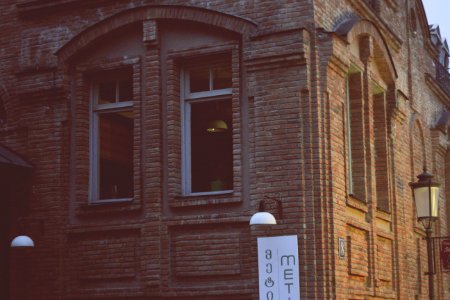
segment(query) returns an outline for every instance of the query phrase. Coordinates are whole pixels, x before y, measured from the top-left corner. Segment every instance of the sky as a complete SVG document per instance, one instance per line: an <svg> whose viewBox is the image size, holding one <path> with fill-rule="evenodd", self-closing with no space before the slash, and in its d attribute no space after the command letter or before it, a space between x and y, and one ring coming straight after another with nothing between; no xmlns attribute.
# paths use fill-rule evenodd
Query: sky
<svg viewBox="0 0 450 300"><path fill-rule="evenodd" d="M423 0L428 22L430 24L438 24L440 28L441 36L446 39L449 44L450 42L450 0Z"/></svg>

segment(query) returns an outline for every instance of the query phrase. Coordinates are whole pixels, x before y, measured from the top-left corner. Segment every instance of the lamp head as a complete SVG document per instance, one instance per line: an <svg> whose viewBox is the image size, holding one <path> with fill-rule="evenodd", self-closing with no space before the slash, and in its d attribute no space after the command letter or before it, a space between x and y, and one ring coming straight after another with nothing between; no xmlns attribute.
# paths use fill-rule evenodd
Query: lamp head
<svg viewBox="0 0 450 300"><path fill-rule="evenodd" d="M257 212L251 217L250 221L250 225L276 225L277 223L275 218L271 213L267 212Z"/></svg>
<svg viewBox="0 0 450 300"><path fill-rule="evenodd" d="M440 184L433 181L433 175L427 172L425 167L423 173L417 176L418 180L419 181L408 183L412 189L417 211L417 217L419 221L428 221L429 226L431 226L430 223L438 218L439 204L439 200Z"/></svg>
<svg viewBox="0 0 450 300"><path fill-rule="evenodd" d="M10 246L15 248L16 247L34 247L34 242L29 236L23 235L19 235L13 239Z"/></svg>

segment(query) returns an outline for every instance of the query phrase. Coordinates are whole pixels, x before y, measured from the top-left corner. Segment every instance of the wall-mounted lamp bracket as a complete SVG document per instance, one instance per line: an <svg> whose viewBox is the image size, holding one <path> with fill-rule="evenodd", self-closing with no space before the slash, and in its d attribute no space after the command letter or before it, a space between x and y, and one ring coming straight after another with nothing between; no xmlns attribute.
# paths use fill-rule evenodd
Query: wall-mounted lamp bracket
<svg viewBox="0 0 450 300"><path fill-rule="evenodd" d="M265 211L265 204L266 200L274 201L277 205L277 211L279 219L282 219L282 210L281 193L279 193L279 197L278 198L267 196L265 195L263 200L260 201L259 204L258 212L253 215L250 220L250 225L276 225L277 223L275 217L270 213Z"/></svg>

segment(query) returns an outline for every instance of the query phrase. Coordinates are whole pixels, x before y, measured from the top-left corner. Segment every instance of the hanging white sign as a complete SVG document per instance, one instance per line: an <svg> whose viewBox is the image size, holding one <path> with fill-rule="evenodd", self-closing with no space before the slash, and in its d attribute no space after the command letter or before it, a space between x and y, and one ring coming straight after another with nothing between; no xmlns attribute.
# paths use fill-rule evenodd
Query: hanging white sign
<svg viewBox="0 0 450 300"><path fill-rule="evenodd" d="M298 257L298 242L296 234L291 236L264 237L258 238L258 259L260 300L300 300L300 295Z"/></svg>

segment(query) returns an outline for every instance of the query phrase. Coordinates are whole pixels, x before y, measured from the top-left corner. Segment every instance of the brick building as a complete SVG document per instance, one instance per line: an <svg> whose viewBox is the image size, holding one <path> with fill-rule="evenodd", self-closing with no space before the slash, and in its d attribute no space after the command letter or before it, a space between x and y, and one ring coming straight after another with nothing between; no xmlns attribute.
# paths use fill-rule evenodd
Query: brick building
<svg viewBox="0 0 450 300"><path fill-rule="evenodd" d="M421 0L208 1L96 0L4 0L0 2L0 191L1 299L258 299L257 236L298 235L301 299L423 299L428 298L427 255L423 226L416 221L415 208L409 183L426 167L442 185L440 218L433 227L435 236L448 236L450 207L446 203L450 174L448 123L450 104L447 43L428 24ZM261 203L277 217L278 225L249 227L248 221ZM450 299L450 279L437 263L435 290L440 299ZM9 249L9 241L18 234L27 234L35 241L34 249ZM338 238L345 239L345 256L339 257ZM281 209L268 200L280 199Z"/></svg>

